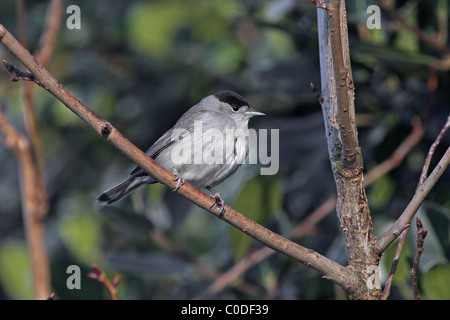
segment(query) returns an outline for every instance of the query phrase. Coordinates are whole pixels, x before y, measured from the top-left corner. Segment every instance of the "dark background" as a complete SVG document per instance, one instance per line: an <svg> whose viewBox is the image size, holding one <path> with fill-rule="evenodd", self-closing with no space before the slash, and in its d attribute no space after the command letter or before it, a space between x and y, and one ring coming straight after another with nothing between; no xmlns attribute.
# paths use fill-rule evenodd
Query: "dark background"
<svg viewBox="0 0 450 320"><path fill-rule="evenodd" d="M207 95L222 89L231 89L243 95L253 107L267 116L249 121L252 128L280 129L280 170L275 176L259 176L259 165L245 165L231 178L216 188L232 206L274 231L286 235L336 191L327 152L321 108L310 87L311 81L320 89L316 10L309 1L279 0L256 1L252 0L86 1L66 1L64 5L77 4L81 10L81 30L70 30L65 26L70 14L64 13L54 57L48 69L59 81L96 112L109 121L137 146L145 150L191 106ZM147 186L113 207L99 208L94 201L102 191L123 179L135 166L43 89L37 89L36 108L45 154L47 188L51 206L46 222L46 242L51 263L52 285L58 299L107 299L103 286L86 276L92 263L99 265L111 277L120 273L119 299L191 299L201 294L213 280L198 269L199 264L222 274L248 253L262 246L160 185ZM426 134L398 167L379 179L367 189L375 233L381 235L402 212L412 197L427 153L449 114L448 29L448 2L437 1L397 1L393 9L410 23L433 37L439 32L445 46L436 49L420 40L417 34L406 29L386 10L381 10L381 29L368 30L366 8L372 1L347 3L352 68L356 92L356 108L359 136L366 172L387 158L411 131L411 120L415 115L422 119ZM17 159L0 139L0 299L32 299L28 257L22 221ZM315 271L280 254L275 254L250 269L238 280L212 298L219 299L334 299L344 297L343 292ZM450 299L450 176L447 169L418 213L429 232L419 270L419 287L425 299ZM295 240L345 265L347 260L345 243L336 216L333 211L316 226L311 234ZM23 131L20 84L10 82L8 72L0 70L0 100L10 120ZM409 273L414 255L416 236L413 226L399 266L390 298L412 299ZM26 1L26 34L30 51L35 52L45 21L48 1ZM17 9L14 1L1 1L0 22L17 37ZM81 290L68 290L66 268L73 264L80 266L82 273ZM162 249L150 235L162 234L178 248L178 255ZM449 145L450 137L447 133L434 154L431 170ZM18 61L0 46L0 57L14 63ZM391 260L383 261L383 277L387 274ZM384 256L392 258L395 245Z"/></svg>

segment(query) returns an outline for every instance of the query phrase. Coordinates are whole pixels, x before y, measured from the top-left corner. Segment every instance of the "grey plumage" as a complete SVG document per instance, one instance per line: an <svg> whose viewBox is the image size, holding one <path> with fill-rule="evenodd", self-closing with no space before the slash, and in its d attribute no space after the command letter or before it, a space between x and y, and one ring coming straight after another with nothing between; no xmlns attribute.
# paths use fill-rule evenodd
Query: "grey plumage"
<svg viewBox="0 0 450 320"><path fill-rule="evenodd" d="M249 119L253 116L264 115L251 108L245 99L236 93L227 90L218 92L204 98L182 115L175 125L160 137L145 153L168 170L175 170L184 179L197 188L211 188L219 184L235 172L244 161L248 154L249 144L247 132ZM142 185L156 183L142 168L136 167L125 180L101 194L97 200L103 203L110 204L120 200ZM202 157L206 154L214 154L214 162L210 163Z"/></svg>

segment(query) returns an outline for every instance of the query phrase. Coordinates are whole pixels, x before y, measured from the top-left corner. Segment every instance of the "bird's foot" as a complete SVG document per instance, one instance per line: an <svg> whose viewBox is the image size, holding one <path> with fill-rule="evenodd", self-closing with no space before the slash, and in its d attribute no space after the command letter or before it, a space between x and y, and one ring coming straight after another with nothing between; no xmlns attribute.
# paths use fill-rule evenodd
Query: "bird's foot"
<svg viewBox="0 0 450 320"><path fill-rule="evenodd" d="M223 198L221 194L217 192L213 189L210 187L206 187L206 189L210 191L213 195L214 200L212 204L209 209L210 209L215 205L220 206L220 208L219 215L222 216L225 210L225 203Z"/></svg>
<svg viewBox="0 0 450 320"><path fill-rule="evenodd" d="M175 175L174 181L177 181L177 183L175 187L172 191L174 191L174 192L178 190L180 186L184 184L185 182L185 181L177 171L174 167L171 171L171 173Z"/></svg>

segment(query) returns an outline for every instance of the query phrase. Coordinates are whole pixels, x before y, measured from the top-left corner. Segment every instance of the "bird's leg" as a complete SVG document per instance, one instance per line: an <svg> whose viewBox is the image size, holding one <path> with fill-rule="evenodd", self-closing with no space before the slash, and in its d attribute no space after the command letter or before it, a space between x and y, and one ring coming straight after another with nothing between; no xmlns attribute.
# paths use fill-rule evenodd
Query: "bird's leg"
<svg viewBox="0 0 450 320"><path fill-rule="evenodd" d="M177 171L174 167L171 171L175 176L174 181L176 180L177 181L177 185L175 187L172 191L177 191L179 188L181 184L182 186L185 182L185 181Z"/></svg>
<svg viewBox="0 0 450 320"><path fill-rule="evenodd" d="M209 209L210 209L215 205L220 206L219 216L220 215L222 216L225 210L224 205L225 207L225 203L223 198L222 195L210 187L207 186L206 189L213 193L214 202L212 204Z"/></svg>

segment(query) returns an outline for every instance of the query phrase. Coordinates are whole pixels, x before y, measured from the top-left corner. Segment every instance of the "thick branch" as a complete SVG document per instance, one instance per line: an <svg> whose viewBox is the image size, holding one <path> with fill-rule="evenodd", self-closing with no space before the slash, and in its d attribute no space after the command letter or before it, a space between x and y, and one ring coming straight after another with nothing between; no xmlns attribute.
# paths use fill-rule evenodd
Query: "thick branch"
<svg viewBox="0 0 450 320"><path fill-rule="evenodd" d="M173 189L176 183L172 174L155 162L127 139L115 128L108 122L99 116L85 105L48 73L46 69L24 48L17 41L4 27L0 24L0 40L30 71L33 75L42 85L47 90L96 131L101 136L138 165L149 173L155 179ZM186 182L177 192L204 209L210 212L264 244L297 260L321 272L324 276L338 284L345 289L351 291L357 281L352 271L325 257L312 250L308 249L286 239L249 219L230 207L225 205L225 212L221 215L217 207L211 207L211 197L196 189Z"/></svg>
<svg viewBox="0 0 450 320"><path fill-rule="evenodd" d="M342 146L339 155L341 164L343 169L351 169L362 170L362 159L359 150L355 121L355 115L353 99L354 93L354 89L351 71L347 26L345 4L345 0L333 0L330 4L329 12L330 22L330 38L332 51L332 55L327 58L333 59L334 75L334 85L336 86L337 114L337 118L340 129L340 138Z"/></svg>
<svg viewBox="0 0 450 320"><path fill-rule="evenodd" d="M372 246L376 240L373 235L372 224L363 179L363 163L358 141L355 121L354 90L351 69L345 4L344 0L325 1L327 10L317 8L318 18L320 59L322 94L320 100L323 112L329 153L337 190L337 199L336 210L342 229L344 233L349 254L349 263L359 276L367 282L358 289L359 294L351 298L373 298L378 296L380 292L379 280L369 284L368 279L379 278L378 260L372 253Z"/></svg>

